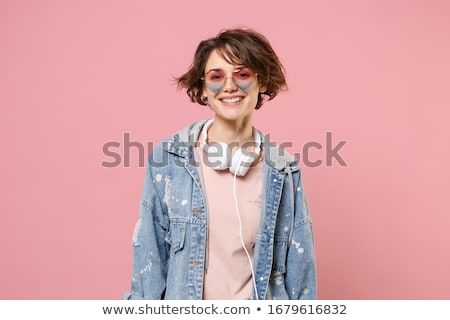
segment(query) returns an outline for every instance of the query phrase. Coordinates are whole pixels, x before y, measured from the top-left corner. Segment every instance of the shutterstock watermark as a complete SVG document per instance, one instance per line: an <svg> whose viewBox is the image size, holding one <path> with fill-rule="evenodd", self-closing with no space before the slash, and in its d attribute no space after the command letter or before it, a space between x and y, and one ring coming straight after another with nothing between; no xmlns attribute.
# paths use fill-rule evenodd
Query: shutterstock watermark
<svg viewBox="0 0 450 320"><path fill-rule="evenodd" d="M125 167L145 167L148 160L153 167L163 167L168 165L169 157L168 153L163 153L162 159L154 159L152 153L154 146L153 142L148 142L132 141L130 137L130 133L124 133L122 141L107 141L102 146L102 152L104 159L100 165L106 168ZM347 167L348 165L341 153L340 153L349 140L343 140L333 141L333 132L326 131L323 141L308 141L301 146L301 151L297 152L287 151L291 154L304 166L314 168L322 166L331 167L336 166ZM262 150L264 158L270 163L276 161L285 155L284 150L289 150L294 147L293 142L286 141L280 143L266 142L262 144ZM211 161L210 159L217 159L231 152L234 148L238 148L238 143L232 144L225 148L219 144L209 144L213 147L213 152L209 151L209 157L204 157L205 164L214 167L217 165L216 160ZM198 146L198 142L191 143L189 142L172 141L163 143L163 148L167 149L175 147ZM245 156L250 156L250 160L253 154L246 149L251 150L255 143L246 143L240 147ZM186 160L176 158L174 165L185 166ZM190 159L190 163L196 166L200 165L194 159ZM246 164L251 166L251 161ZM194 138L188 141L195 141Z"/></svg>

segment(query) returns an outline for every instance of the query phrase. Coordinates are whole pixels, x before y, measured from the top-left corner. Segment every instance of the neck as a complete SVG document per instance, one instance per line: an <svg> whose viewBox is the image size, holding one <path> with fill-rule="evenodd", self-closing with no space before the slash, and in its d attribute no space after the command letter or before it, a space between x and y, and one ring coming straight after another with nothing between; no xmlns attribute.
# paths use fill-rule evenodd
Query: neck
<svg viewBox="0 0 450 320"><path fill-rule="evenodd" d="M208 131L208 141L221 141L228 144L234 143L238 143L241 145L246 142L253 141L253 129L251 119L238 121L229 121L216 117L213 123Z"/></svg>

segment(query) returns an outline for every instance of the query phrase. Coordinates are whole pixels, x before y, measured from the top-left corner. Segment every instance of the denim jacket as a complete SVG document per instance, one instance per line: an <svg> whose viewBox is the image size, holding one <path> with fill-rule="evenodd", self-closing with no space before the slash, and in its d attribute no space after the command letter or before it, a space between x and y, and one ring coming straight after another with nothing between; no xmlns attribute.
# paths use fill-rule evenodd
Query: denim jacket
<svg viewBox="0 0 450 320"><path fill-rule="evenodd" d="M172 137L161 142L154 150L149 160L140 207L140 211L133 237L133 266L131 286L131 293L124 293L123 299L202 299L204 271L208 263L208 209L203 189L200 168L195 156L195 145L199 133L206 119L190 125ZM256 286L252 293L252 299L316 299L316 270L313 233L298 162L292 157L261 134L264 156L263 173L262 208L254 254L254 271Z"/></svg>

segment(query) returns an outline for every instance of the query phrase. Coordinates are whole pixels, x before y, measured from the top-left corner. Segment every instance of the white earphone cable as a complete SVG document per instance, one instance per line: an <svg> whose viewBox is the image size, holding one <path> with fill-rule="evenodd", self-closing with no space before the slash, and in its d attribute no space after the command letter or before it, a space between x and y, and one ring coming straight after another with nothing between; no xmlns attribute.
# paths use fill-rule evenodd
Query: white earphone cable
<svg viewBox="0 0 450 320"><path fill-rule="evenodd" d="M243 240L242 228L242 224L238 203L236 189L236 178L238 170L238 168L235 169L233 180L234 197L235 203L236 211L239 222L239 231L241 243L244 250L247 256L250 265L252 276L252 281L254 288L255 292L256 300L259 300L256 283L253 266L252 260Z"/></svg>

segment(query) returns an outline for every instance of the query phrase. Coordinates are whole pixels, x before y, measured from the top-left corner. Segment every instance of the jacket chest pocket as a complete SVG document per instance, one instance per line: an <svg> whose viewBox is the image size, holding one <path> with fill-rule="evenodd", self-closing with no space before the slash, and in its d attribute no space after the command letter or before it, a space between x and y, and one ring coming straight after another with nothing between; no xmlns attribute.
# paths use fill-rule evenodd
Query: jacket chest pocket
<svg viewBox="0 0 450 320"><path fill-rule="evenodd" d="M167 231L166 235L165 240L170 246L170 252L173 254L182 249L184 246L186 231L186 222L174 221L170 221L168 233Z"/></svg>

